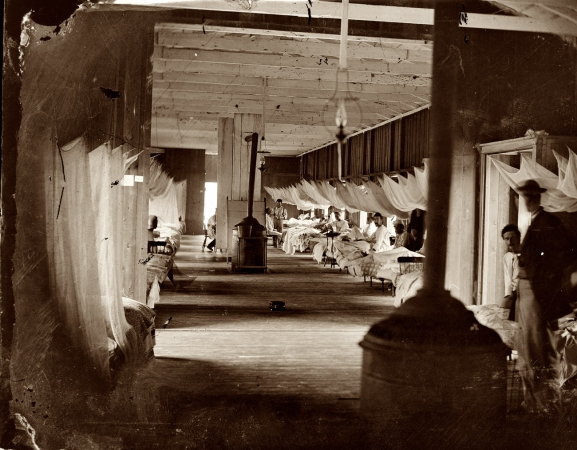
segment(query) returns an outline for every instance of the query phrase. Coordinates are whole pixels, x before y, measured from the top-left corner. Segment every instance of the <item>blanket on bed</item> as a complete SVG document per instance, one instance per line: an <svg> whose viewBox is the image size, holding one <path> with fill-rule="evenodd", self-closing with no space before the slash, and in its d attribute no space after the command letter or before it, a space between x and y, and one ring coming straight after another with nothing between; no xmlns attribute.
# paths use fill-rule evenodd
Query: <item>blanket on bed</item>
<svg viewBox="0 0 577 450"><path fill-rule="evenodd" d="M297 251L302 252L309 248L309 240L311 237L320 236L320 232L314 228L304 227L296 227L287 229L284 235L282 248L285 253L292 255Z"/></svg>
<svg viewBox="0 0 577 450"><path fill-rule="evenodd" d="M137 343L138 359L145 359L150 357L150 354L155 344L154 327L154 322L156 315L155 311L143 304L130 298L122 297L126 320L134 329L137 335Z"/></svg>
<svg viewBox="0 0 577 450"><path fill-rule="evenodd" d="M372 252L367 256L363 258L357 259L349 265L349 272L355 276L370 276L375 278L379 278L379 270L388 269L400 273L401 269L397 259L400 257L423 257L423 255L409 250L404 247L399 247L399 248L387 251L379 252Z"/></svg>

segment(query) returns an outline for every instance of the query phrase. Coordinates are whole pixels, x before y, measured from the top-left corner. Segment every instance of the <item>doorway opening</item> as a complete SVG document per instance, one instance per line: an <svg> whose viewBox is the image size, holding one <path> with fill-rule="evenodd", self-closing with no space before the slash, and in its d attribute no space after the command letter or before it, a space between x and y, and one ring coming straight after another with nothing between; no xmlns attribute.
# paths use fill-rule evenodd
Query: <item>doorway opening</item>
<svg viewBox="0 0 577 450"><path fill-rule="evenodd" d="M204 208L204 220L203 222L206 227L208 219L214 214L217 207L217 182L206 182L205 185Z"/></svg>

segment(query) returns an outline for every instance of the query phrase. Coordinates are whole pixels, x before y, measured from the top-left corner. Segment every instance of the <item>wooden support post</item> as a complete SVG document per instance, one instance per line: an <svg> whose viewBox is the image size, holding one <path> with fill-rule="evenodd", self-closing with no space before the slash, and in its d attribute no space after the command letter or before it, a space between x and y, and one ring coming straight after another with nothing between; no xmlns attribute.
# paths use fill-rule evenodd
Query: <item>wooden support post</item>
<svg viewBox="0 0 577 450"><path fill-rule="evenodd" d="M250 143L244 139L255 132L261 136L262 116L255 114L235 114L234 119L219 119L219 126L218 130L219 142L218 199L217 232L217 246L222 249L227 249L230 257L232 234L232 228L239 221L230 220L227 213L227 200L248 202L250 162ZM256 202L260 200L260 184L261 172L257 171L255 182L255 191L254 196ZM219 223L225 224L225 228L219 227ZM226 235L220 234L219 229ZM221 238L222 245L219 241Z"/></svg>
<svg viewBox="0 0 577 450"><path fill-rule="evenodd" d="M500 443L488 442L484 439L499 439L506 412L506 347L495 332L478 324L473 314L458 300L451 297L444 287L447 256L447 229L451 199L452 156L455 142L462 137L456 128L458 106L462 100L457 94L461 75L461 57L458 44L462 37L458 26L461 10L461 3L445 0L436 3L435 13L431 121L432 144L430 162L427 223L428 235L423 289L414 297L409 299L392 315L372 326L361 344L364 350L361 390L361 410L375 418L377 427L387 429L397 425L408 448L459 447L475 448L498 447ZM473 437L468 430L473 422L477 433ZM420 437L415 428L431 430Z"/></svg>
<svg viewBox="0 0 577 450"><path fill-rule="evenodd" d="M232 157L233 153L234 121L232 118L218 118L218 159L217 182L217 247L223 250L230 248L228 244L228 230L227 205L228 199L232 199Z"/></svg>

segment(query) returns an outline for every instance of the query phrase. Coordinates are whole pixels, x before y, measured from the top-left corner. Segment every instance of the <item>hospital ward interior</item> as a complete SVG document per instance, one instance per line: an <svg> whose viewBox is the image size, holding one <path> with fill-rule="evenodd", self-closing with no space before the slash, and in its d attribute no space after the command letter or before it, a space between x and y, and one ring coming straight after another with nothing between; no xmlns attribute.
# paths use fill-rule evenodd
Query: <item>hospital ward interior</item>
<svg viewBox="0 0 577 450"><path fill-rule="evenodd" d="M577 440L577 1L573 0L162 0L42 1L6 5L1 205L1 308L0 447L10 449L571 449Z"/></svg>

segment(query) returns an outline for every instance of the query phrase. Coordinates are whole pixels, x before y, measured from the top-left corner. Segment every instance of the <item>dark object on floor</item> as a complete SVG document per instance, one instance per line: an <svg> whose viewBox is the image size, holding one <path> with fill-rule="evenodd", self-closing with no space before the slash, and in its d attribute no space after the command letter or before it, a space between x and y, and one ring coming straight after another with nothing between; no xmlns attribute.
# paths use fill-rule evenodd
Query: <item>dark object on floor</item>
<svg viewBox="0 0 577 450"><path fill-rule="evenodd" d="M285 309L285 302L279 301L271 301L269 307L271 311L284 311Z"/></svg>

